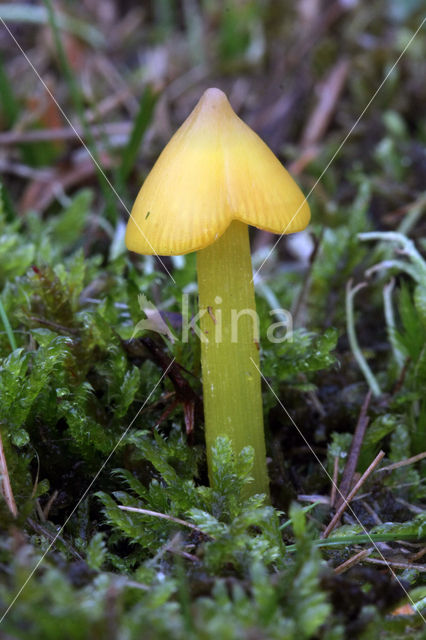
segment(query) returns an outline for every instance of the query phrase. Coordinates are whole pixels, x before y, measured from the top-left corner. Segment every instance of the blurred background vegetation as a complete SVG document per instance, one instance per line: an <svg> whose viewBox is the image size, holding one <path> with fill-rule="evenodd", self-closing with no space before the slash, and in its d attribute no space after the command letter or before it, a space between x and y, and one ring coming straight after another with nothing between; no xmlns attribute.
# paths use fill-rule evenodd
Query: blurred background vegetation
<svg viewBox="0 0 426 640"><path fill-rule="evenodd" d="M423 0L299 0L184 0L51 2L0 3L0 431L4 453L0 515L0 618L0 636L6 638L266 638L424 638L425 586L426 312L425 220L426 66L424 28L417 33L426 11ZM250 469L250 453L233 461L226 441L217 442L215 483L208 489L203 444L199 350L194 336L188 345L166 342L146 333L130 340L141 315L137 294L145 293L178 332L181 294L188 293L194 312L197 304L194 255L163 260L177 281L174 285L158 260L127 254L123 233L131 204L158 154L207 87L224 89L237 113L269 144L309 197L313 220L308 230L279 242L255 279L263 338L271 321L270 310L283 307L293 312L294 340L262 347L265 413L273 507L238 499ZM320 540L336 505L324 467L340 483L357 481L381 450L383 466L369 476L328 540ZM259 269L277 238L252 229L253 264ZM117 505L148 509L168 518L125 512ZM369 426L355 447L353 433L368 414ZM173 356L177 364L163 376ZM382 235L360 238L367 231Z"/></svg>

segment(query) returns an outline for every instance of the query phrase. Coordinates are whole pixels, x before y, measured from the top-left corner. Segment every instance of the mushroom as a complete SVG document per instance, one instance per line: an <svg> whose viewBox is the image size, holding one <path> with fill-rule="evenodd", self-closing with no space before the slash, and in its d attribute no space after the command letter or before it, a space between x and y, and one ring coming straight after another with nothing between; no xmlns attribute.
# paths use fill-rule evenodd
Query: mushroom
<svg viewBox="0 0 426 640"><path fill-rule="evenodd" d="M310 218L309 207L301 191L270 149L234 112L224 93L215 87L205 91L195 108L165 147L145 181L134 204L126 231L126 244L129 250L142 254L177 255L197 251L201 355L207 456L210 476L212 471L212 448L218 435L226 435L230 438L234 452L239 453L244 446L251 445L254 450L253 482L247 492L269 494L264 435L259 362L258 321L256 311L248 230L248 224L278 234L295 232L306 228Z"/></svg>

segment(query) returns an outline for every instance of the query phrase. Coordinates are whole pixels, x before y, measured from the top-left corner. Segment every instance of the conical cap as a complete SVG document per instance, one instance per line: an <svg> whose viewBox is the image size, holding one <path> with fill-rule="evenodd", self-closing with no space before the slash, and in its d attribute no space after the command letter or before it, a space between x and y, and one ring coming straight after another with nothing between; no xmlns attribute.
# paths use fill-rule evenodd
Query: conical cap
<svg viewBox="0 0 426 640"><path fill-rule="evenodd" d="M199 250L209 245L222 235L234 219L277 234L296 232L305 228L310 220L309 207L300 189L269 148L234 112L224 93L218 89L207 89L189 116L167 144L145 181L134 204L126 231L126 246L132 251L142 254L177 255Z"/></svg>

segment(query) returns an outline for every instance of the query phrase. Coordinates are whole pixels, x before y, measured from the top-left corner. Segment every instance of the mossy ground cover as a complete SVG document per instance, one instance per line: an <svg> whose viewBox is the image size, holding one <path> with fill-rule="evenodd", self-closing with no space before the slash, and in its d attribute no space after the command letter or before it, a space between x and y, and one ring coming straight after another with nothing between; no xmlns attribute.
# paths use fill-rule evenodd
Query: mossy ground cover
<svg viewBox="0 0 426 640"><path fill-rule="evenodd" d="M426 603L425 566L426 332L425 202L424 37L420 32L391 70L423 19L421 2L380 1L376 3L304 2L292 7L273 1L116 3L0 5L0 48L0 430L4 454L0 511L0 636L7 638L132 638L317 639L423 638ZM207 86L225 89L239 114L267 141L309 196L313 222L298 242L281 240L262 266L276 238L252 230L252 243L261 334L261 359L271 505L258 496L245 499L253 454L248 448L235 457L226 438L217 439L209 484L204 443L199 340L194 331L182 342L182 295L193 315L197 312L195 255L157 260L128 254L123 242L127 211L159 151ZM331 484L345 479L358 448L350 486L358 481L381 451L385 456L365 480L329 536L322 537L337 507ZM157 307L176 339L137 328L146 317L140 294ZM267 335L277 307L291 311L293 339L271 344ZM23 48L64 112L48 94L9 34L6 25ZM342 142L390 70L389 77L343 146ZM70 121L85 141L85 149L70 127Z"/></svg>

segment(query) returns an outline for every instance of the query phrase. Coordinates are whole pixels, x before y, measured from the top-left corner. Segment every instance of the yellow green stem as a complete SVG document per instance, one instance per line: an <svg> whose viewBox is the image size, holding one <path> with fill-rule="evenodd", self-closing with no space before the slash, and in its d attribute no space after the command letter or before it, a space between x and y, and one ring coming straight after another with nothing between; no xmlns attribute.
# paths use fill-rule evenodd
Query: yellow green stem
<svg viewBox="0 0 426 640"><path fill-rule="evenodd" d="M235 454L248 445L252 446L255 454L253 471L254 483L249 485L248 493L269 493L264 434L260 376L259 371L259 348L258 325L255 303L248 229L246 224L234 221L220 239L197 253L197 263L199 294L201 340L201 353L205 425L208 465L211 474L211 450L217 437L225 435L231 439Z"/></svg>

